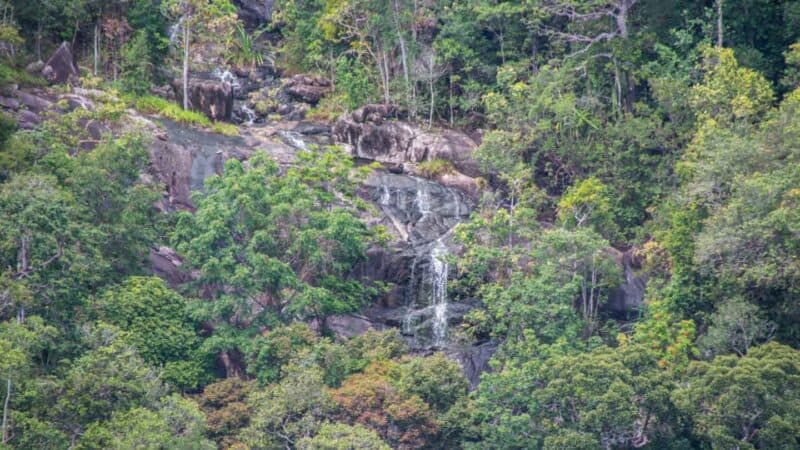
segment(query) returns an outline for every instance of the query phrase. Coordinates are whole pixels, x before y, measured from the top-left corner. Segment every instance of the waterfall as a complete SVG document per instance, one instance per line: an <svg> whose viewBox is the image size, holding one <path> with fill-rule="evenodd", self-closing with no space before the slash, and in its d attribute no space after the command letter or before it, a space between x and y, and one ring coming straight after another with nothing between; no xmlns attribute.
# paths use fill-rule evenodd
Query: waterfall
<svg viewBox="0 0 800 450"><path fill-rule="evenodd" d="M436 241L430 253L431 259L431 304L434 309L433 322L433 336L434 344L440 345L445 342L447 331L447 310L448 306L447 295L447 287L449 271L449 264L443 259L448 251L441 238Z"/></svg>
<svg viewBox="0 0 800 450"><path fill-rule="evenodd" d="M401 330L403 334L409 335L413 335L414 331L413 327L414 323L413 316L414 308L415 307L413 294L407 301L405 318L404 316ZM416 271L416 267L418 261L416 257L411 263L410 289L413 293L415 287Z"/></svg>
<svg viewBox="0 0 800 450"><path fill-rule="evenodd" d="M217 67L215 67L212 71L211 75L216 78L222 82L227 82L235 90L239 90L240 86L238 79L230 70Z"/></svg>
<svg viewBox="0 0 800 450"><path fill-rule="evenodd" d="M308 146L299 133L293 131L283 130L276 132L286 144L296 149L304 151L308 151Z"/></svg>
<svg viewBox="0 0 800 450"><path fill-rule="evenodd" d="M176 22L169 27L169 40L170 44L177 46L178 44L178 40L181 39L182 25L186 17L182 16Z"/></svg>
<svg viewBox="0 0 800 450"><path fill-rule="evenodd" d="M391 194L389 189L387 185L383 184L382 186L381 184L381 196L378 202L382 205L389 205L391 202Z"/></svg>
<svg viewBox="0 0 800 450"><path fill-rule="evenodd" d="M247 126L252 126L257 118L255 111L254 111L246 105L241 105L241 111L245 117L243 124Z"/></svg>
<svg viewBox="0 0 800 450"><path fill-rule="evenodd" d="M417 187L415 202L417 209L422 216L425 217L430 213L431 209L430 199L430 195L427 184L423 183L421 187Z"/></svg>

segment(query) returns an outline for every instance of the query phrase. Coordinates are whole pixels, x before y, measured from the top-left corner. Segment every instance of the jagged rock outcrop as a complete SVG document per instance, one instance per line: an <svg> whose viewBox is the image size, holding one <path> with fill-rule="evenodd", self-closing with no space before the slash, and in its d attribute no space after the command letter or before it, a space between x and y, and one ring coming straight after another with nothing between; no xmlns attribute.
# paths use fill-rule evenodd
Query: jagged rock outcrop
<svg viewBox="0 0 800 450"><path fill-rule="evenodd" d="M619 266L623 276L622 284L610 291L608 300L604 308L623 319L628 318L628 316L637 313L638 309L644 304L645 293L648 279L647 274L641 271L641 262L637 255L637 249L633 248L623 252L613 249L608 249Z"/></svg>
<svg viewBox="0 0 800 450"><path fill-rule="evenodd" d="M341 315L335 315L326 317L324 323L325 329L341 340L346 340L363 334L371 329L379 331L385 328L381 324L377 324L365 317L351 314L343 314Z"/></svg>
<svg viewBox="0 0 800 450"><path fill-rule="evenodd" d="M156 248L151 248L149 254L149 258L154 275L163 279L173 288L192 280L192 274L188 273L181 268L183 261L176 251L171 248L165 246L161 246Z"/></svg>
<svg viewBox="0 0 800 450"><path fill-rule="evenodd" d="M259 150L264 151L282 165L290 164L294 161L296 150L278 141L274 137L257 135L226 136L184 126L168 120L160 120L160 127L164 131L157 131L155 125L151 123L155 137L149 146L150 160L149 175L163 187L163 198L159 206L162 210L193 210L194 206L191 200L191 192L203 190L205 180L213 175L222 173L225 161L231 158L242 160L249 158L252 153Z"/></svg>
<svg viewBox="0 0 800 450"><path fill-rule="evenodd" d="M239 17L249 28L256 28L268 24L272 19L272 14L275 0L234 0L233 3L237 8Z"/></svg>
<svg viewBox="0 0 800 450"><path fill-rule="evenodd" d="M44 61L38 60L28 64L25 68L26 72L32 75L36 75L40 74L45 65Z"/></svg>
<svg viewBox="0 0 800 450"><path fill-rule="evenodd" d="M12 95L16 97L22 106L29 111L38 114L53 107L53 101L48 98L48 94L40 91L33 91L29 92L17 90L12 92Z"/></svg>
<svg viewBox="0 0 800 450"><path fill-rule="evenodd" d="M372 160L391 165L417 164L424 161L439 159L448 160L458 172L471 177L480 176L480 170L472 157L477 145L468 135L452 130L427 131L416 125L401 121L406 115L398 108L391 105L366 105L350 114L342 117L337 121L333 129L333 137L339 142L350 145L354 156Z"/></svg>
<svg viewBox="0 0 800 450"><path fill-rule="evenodd" d="M213 120L220 121L230 121L233 111L233 89L230 83L216 80L211 80L191 79L188 83L188 88L189 104L191 109L202 113ZM179 103L183 104L183 84L181 79L174 79L171 84L176 98Z"/></svg>
<svg viewBox="0 0 800 450"><path fill-rule="evenodd" d="M299 74L292 77L285 83L284 88L285 92L291 96L295 100L313 104L318 103L326 94L330 93L332 89L332 85L331 81L323 77L303 74Z"/></svg>
<svg viewBox="0 0 800 450"><path fill-rule="evenodd" d="M58 84L65 83L80 76L78 70L74 63L74 59L69 42L63 42L56 50L44 65L41 72L42 76L51 84Z"/></svg>
<svg viewBox="0 0 800 450"><path fill-rule="evenodd" d="M466 347L459 347L455 346L447 352L448 356L456 360L461 364L465 377L469 380L471 389L475 389L479 383L481 374L491 370L489 362L496 351L498 347L497 343L489 341Z"/></svg>

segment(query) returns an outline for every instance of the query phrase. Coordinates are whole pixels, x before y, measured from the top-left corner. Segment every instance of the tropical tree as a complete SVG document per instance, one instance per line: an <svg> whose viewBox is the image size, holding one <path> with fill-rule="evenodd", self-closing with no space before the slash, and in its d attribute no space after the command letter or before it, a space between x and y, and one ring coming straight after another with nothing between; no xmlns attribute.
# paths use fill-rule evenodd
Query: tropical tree
<svg viewBox="0 0 800 450"><path fill-rule="evenodd" d="M349 275L354 265L364 259L367 246L374 236L355 214L364 203L354 196L352 177L364 176L369 169L353 172L351 159L338 150L302 152L297 165L280 174L277 165L264 154L256 154L249 160L247 168L237 160L227 161L224 175L207 180L205 193L196 197L197 213L180 213L174 237L177 248L186 258L188 267L201 270L196 284L208 301L198 305L200 317L215 329L214 336L204 344L209 351L222 354L239 353L248 344L244 337L256 333L263 327L297 319L320 319L330 314L354 311L377 292L374 287ZM242 366L228 356L223 357L230 374L241 370Z"/></svg>
<svg viewBox="0 0 800 450"><path fill-rule="evenodd" d="M719 356L709 362L694 362L690 367L683 385L673 393L674 402L692 418L694 433L705 442L717 448L765 449L772 448L797 448L800 444L798 440L800 427L799 416L798 383L800 383L800 361L797 350L777 343L771 343L752 348L746 356Z"/></svg>
<svg viewBox="0 0 800 450"><path fill-rule="evenodd" d="M190 49L194 43L207 43L224 47L229 41L235 29L236 21L236 7L228 0L167 0L162 3L162 11L168 17L175 21L175 31L180 33L180 39L182 46L182 87L183 109L189 109L189 102L188 85L190 65Z"/></svg>

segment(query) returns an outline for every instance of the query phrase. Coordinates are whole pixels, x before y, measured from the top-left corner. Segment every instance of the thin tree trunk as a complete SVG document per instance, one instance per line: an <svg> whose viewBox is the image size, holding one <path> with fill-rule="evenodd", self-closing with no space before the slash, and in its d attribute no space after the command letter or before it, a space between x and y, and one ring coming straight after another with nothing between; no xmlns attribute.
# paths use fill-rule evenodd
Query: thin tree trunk
<svg viewBox="0 0 800 450"><path fill-rule="evenodd" d="M387 54L383 48L381 48L380 53L380 59L378 62L382 68L381 72L383 77L384 103L389 105L391 102L391 97L389 87L389 71Z"/></svg>
<svg viewBox="0 0 800 450"><path fill-rule="evenodd" d="M75 47L78 33L80 25L80 21L76 20L75 23L75 29L72 37L71 44L72 51L74 52Z"/></svg>
<svg viewBox="0 0 800 450"><path fill-rule="evenodd" d="M620 73L617 61L614 58L614 80L615 84L616 106L618 118L621 114L622 108L622 88L621 84Z"/></svg>
<svg viewBox="0 0 800 450"><path fill-rule="evenodd" d="M9 440L8 433L8 416L10 400L12 389L12 385L11 374L9 373L7 380L7 386L3 409L2 430L2 444L6 444ZM17 323L20 324L24 323L25 315L24 305L22 305L17 315Z"/></svg>
<svg viewBox="0 0 800 450"><path fill-rule="evenodd" d="M188 23L188 19L184 19L184 44L183 67L183 72L182 76L183 80L183 109L188 111L189 107L188 77L189 73L189 47L190 29Z"/></svg>
<svg viewBox="0 0 800 450"><path fill-rule="evenodd" d="M723 44L723 0L717 0L717 47L722 48Z"/></svg>
<svg viewBox="0 0 800 450"><path fill-rule="evenodd" d="M430 100L429 119L428 128L432 127L432 123L433 119L435 103L434 80L434 65L435 61L433 52L431 52L429 64L429 80Z"/></svg>
<svg viewBox="0 0 800 450"><path fill-rule="evenodd" d="M454 123L454 119L453 96L453 80L452 71L451 69L449 79L449 98L448 102L449 108L449 121L451 128Z"/></svg>
<svg viewBox="0 0 800 450"><path fill-rule="evenodd" d="M504 46L504 37L503 33L499 33L498 36L500 48L500 52L502 64L505 64L506 62Z"/></svg>
<svg viewBox="0 0 800 450"><path fill-rule="evenodd" d="M8 415L10 396L11 396L12 382L9 374L7 381L6 397L5 398L3 411L2 430L2 443L4 444L8 442Z"/></svg>
<svg viewBox="0 0 800 450"><path fill-rule="evenodd" d="M36 47L37 61L41 61L42 60L41 53L41 45L43 29L43 25L41 19L38 24L37 30L36 41Z"/></svg>
<svg viewBox="0 0 800 450"><path fill-rule="evenodd" d="M94 29L94 40L93 45L94 43L93 73L94 77L98 75L99 61L99 18L95 24Z"/></svg>
<svg viewBox="0 0 800 450"><path fill-rule="evenodd" d="M410 80L408 66L408 60L405 40L402 34L400 25L399 16L400 12L397 0L393 0L395 29L399 42L401 53L401 63L404 76L406 101L410 104L411 103L410 92L410 85L409 87Z"/></svg>

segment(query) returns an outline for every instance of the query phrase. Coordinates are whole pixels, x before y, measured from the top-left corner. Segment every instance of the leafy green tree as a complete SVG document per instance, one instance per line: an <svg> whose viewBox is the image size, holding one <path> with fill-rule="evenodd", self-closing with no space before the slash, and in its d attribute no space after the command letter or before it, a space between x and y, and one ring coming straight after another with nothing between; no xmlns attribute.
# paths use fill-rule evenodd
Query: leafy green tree
<svg viewBox="0 0 800 450"><path fill-rule="evenodd" d="M279 381L286 375L281 371L284 367L304 352L308 352L317 342L317 335L307 324L298 322L285 326L281 326L257 338L249 345L250 349L251 361L248 365L248 371L258 379L260 383L267 384Z"/></svg>
<svg viewBox="0 0 800 450"><path fill-rule="evenodd" d="M381 440L377 433L360 425L350 425L338 423L327 423L321 426L317 434L312 438L305 437L298 442L297 448L303 450L347 450L352 449L389 450L390 448L386 443Z"/></svg>
<svg viewBox="0 0 800 450"><path fill-rule="evenodd" d="M702 67L705 73L703 83L697 85L692 88L690 99L691 106L702 118L711 119L721 123L725 123L737 120L755 120L768 109L773 99L773 93L769 82L760 74L756 71L739 66L732 50L728 49L715 49L707 48L704 53L704 59Z"/></svg>
<svg viewBox="0 0 800 450"><path fill-rule="evenodd" d="M326 419L332 415L334 405L323 383L323 372L317 367L293 366L287 369L287 376L279 383L271 385L264 390L255 392L247 399L253 410L249 426L241 431L239 436L242 442L254 448L282 448L299 440L315 435Z"/></svg>
<svg viewBox="0 0 800 450"><path fill-rule="evenodd" d="M559 218L568 226L578 227L592 225L601 234L613 239L617 233L612 216L612 201L607 188L596 178L592 177L578 182L567 190L561 198L558 205Z"/></svg>
<svg viewBox="0 0 800 450"><path fill-rule="evenodd" d="M142 358L153 366L164 366L164 380L183 388L195 388L202 379L204 370L202 356L198 352L199 339L195 331L195 324L190 318L186 300L178 294L168 288L162 279L152 277L130 277L119 286L108 290L98 299L95 307L101 320L114 325L127 332Z"/></svg>
<svg viewBox="0 0 800 450"><path fill-rule="evenodd" d="M175 448L199 450L204 449L213 449L217 447L205 437L205 418L195 403L176 394L172 394L161 401L157 409L153 410L140 407L116 413L106 422L92 424L78 442L76 448L81 449L114 449L149 448Z"/></svg>
<svg viewBox="0 0 800 450"><path fill-rule="evenodd" d="M341 57L337 60L336 67L336 90L344 93L345 103L348 109L353 110L368 102L372 97L372 86L369 80L367 70L353 59L345 57Z"/></svg>
<svg viewBox="0 0 800 450"><path fill-rule="evenodd" d="M416 395L428 404L434 410L439 413L444 413L460 399L465 396L469 386L461 368L457 363L440 353L427 357L416 357L402 364L397 384L405 395Z"/></svg>
<svg viewBox="0 0 800 450"><path fill-rule="evenodd" d="M734 298L725 301L718 306L717 311L709 318L710 326L706 333L700 340L700 346L710 354L724 354L730 351L734 352L739 356L745 356L751 347L771 338L774 332L775 324L763 319L758 307L740 298Z"/></svg>
<svg viewBox="0 0 800 450"><path fill-rule="evenodd" d="M364 203L354 196L352 162L341 150L300 153L298 164L280 175L277 165L263 154L253 155L247 168L236 160L227 161L224 175L207 180L206 194L197 197L197 214L180 214L175 233L177 248L186 258L187 266L202 271L197 283L212 301L201 304L201 317L215 327L215 335L204 344L214 352L227 352L244 346L246 342L237 340L265 326L274 326L283 321L323 317L356 310L377 291L372 287L348 275L355 264L364 259L367 246L373 239L372 234L355 214ZM228 370L241 370L229 364Z"/></svg>
<svg viewBox="0 0 800 450"><path fill-rule="evenodd" d="M86 282L99 281L91 272L98 269L92 257L97 250L97 244L90 231L77 226L81 221L79 208L71 194L58 187L53 177L37 175L19 175L0 186L0 209L3 213L0 219L0 234L2 241L2 263L10 279L31 287L32 294L56 301L65 298L75 298L70 291ZM68 305L61 303L59 310L66 312Z"/></svg>
<svg viewBox="0 0 800 450"><path fill-rule="evenodd" d="M579 448L640 446L657 439L670 439L669 430L675 413L668 399L673 385L668 375L659 368L655 356L641 347L632 346L615 349L600 347L588 353L574 355L542 354L536 358L508 366L502 371L488 377L479 389L476 410L481 439L477 446L484 448Z"/></svg>
<svg viewBox="0 0 800 450"><path fill-rule="evenodd" d="M696 362L691 365L683 385L673 393L673 398L676 404L691 417L694 433L706 443L716 448L797 448L800 444L798 431L800 426L797 395L800 370L798 351L778 343L770 343L765 345L752 348L745 357L719 356L709 362Z"/></svg>
<svg viewBox="0 0 800 450"><path fill-rule="evenodd" d="M40 317L29 317L25 323L20 315L16 321L9 321L0 323L0 352L4 355L0 362L0 376L3 381L4 398L2 412L2 421L0 425L0 444L5 445L12 441L12 420L10 415L12 404L12 393L22 385L27 377L34 373L35 355L43 349L49 341L57 334L55 329L44 324Z"/></svg>
<svg viewBox="0 0 800 450"><path fill-rule="evenodd" d="M116 413L138 407L153 407L159 398L165 394L165 390L159 379L158 371L148 366L141 358L125 333L112 326L98 323L89 336L91 349L75 361L64 374L63 381L58 388L51 411L52 419L72 440L83 434L92 423L109 420Z"/></svg>
<svg viewBox="0 0 800 450"><path fill-rule="evenodd" d="M138 95L143 95L147 93L153 81L153 67L149 44L151 39L147 31L145 30L136 33L132 39L123 46L121 53L121 86L123 90Z"/></svg>

